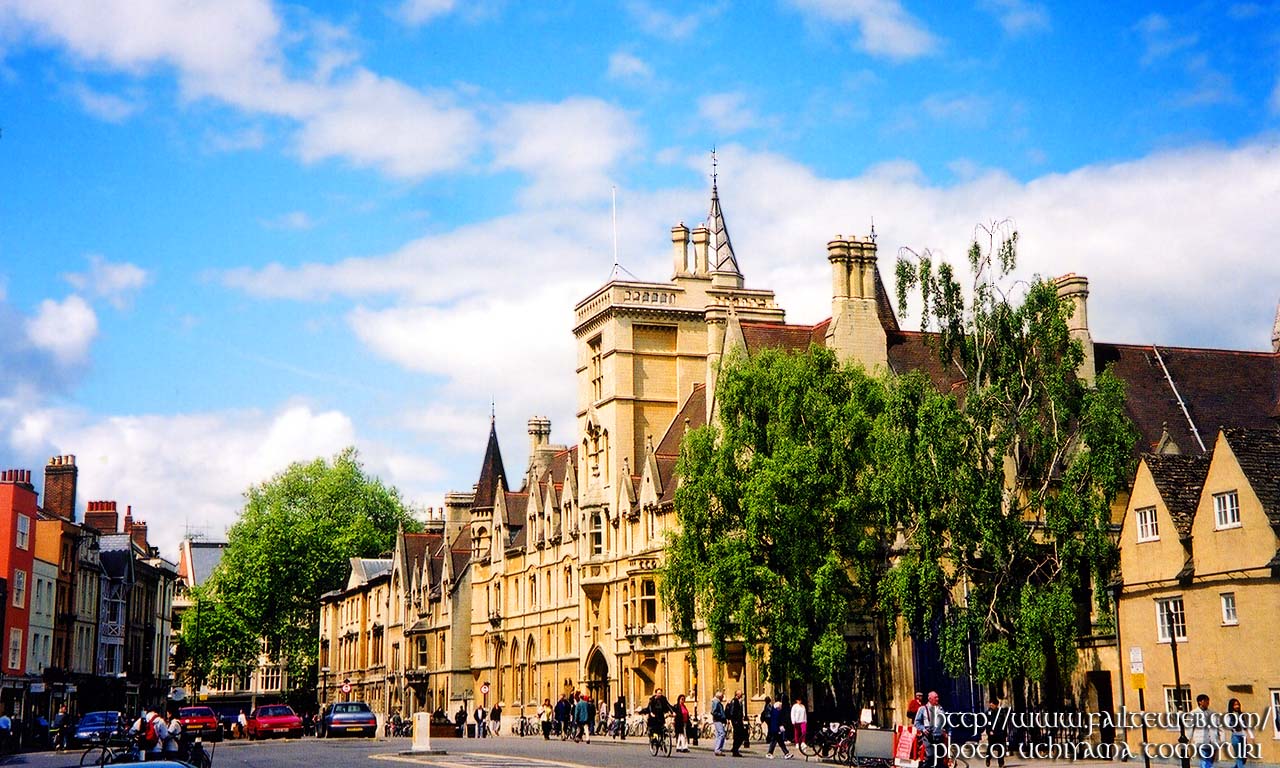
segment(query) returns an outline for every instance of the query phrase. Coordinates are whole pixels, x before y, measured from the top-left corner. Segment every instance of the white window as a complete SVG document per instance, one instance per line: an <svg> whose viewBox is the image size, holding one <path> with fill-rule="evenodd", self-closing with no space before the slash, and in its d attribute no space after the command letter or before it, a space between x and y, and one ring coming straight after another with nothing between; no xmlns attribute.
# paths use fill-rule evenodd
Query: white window
<svg viewBox="0 0 1280 768"><path fill-rule="evenodd" d="M16 540L17 549L28 550L30 545L30 519L28 516L19 514L17 517Z"/></svg>
<svg viewBox="0 0 1280 768"><path fill-rule="evenodd" d="M1191 694L1189 685L1184 685L1176 689L1172 686L1164 686L1165 711L1171 713L1176 711L1185 712L1189 712L1191 707Z"/></svg>
<svg viewBox="0 0 1280 768"><path fill-rule="evenodd" d="M21 668L22 634L22 630L18 628L11 629L8 665L11 668Z"/></svg>
<svg viewBox="0 0 1280 768"><path fill-rule="evenodd" d="M1238 618L1235 593L1221 593L1222 621L1224 625L1238 625Z"/></svg>
<svg viewBox="0 0 1280 768"><path fill-rule="evenodd" d="M1181 642L1186 641L1186 621L1182 597L1173 598L1158 600L1155 603L1158 634L1158 640L1162 643L1169 642L1171 635Z"/></svg>
<svg viewBox="0 0 1280 768"><path fill-rule="evenodd" d="M1144 542L1159 540L1159 534L1157 516L1155 506L1136 510L1138 533L1137 542Z"/></svg>
<svg viewBox="0 0 1280 768"><path fill-rule="evenodd" d="M1274 732L1273 737L1280 740L1280 689L1272 689L1270 692L1271 720Z"/></svg>
<svg viewBox="0 0 1280 768"><path fill-rule="evenodd" d="M1215 529L1241 527L1240 511L1237 491L1232 491L1214 495L1215 523Z"/></svg>
<svg viewBox="0 0 1280 768"><path fill-rule="evenodd" d="M13 598L12 605L17 608L25 608L26 579L27 573L21 570L14 570L14 577Z"/></svg>

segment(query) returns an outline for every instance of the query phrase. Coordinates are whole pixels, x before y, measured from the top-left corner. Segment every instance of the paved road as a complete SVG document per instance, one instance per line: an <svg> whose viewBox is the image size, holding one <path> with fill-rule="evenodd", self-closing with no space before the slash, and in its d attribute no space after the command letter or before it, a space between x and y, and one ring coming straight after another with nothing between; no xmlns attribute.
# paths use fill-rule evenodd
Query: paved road
<svg viewBox="0 0 1280 768"><path fill-rule="evenodd" d="M447 751L444 755L406 755L412 743L407 738L334 740L298 739L257 742L229 741L215 746L214 768L323 768L361 765L373 768L409 768L414 765L441 768L662 768L731 768L765 764L762 747L753 747L742 760L714 757L705 741L687 754L675 754L670 758L652 758L642 737L619 742L597 738L589 745L530 737L520 738L507 737L481 740L439 739L432 746ZM10 758L2 764L31 768L65 768L78 765L78 753L29 753ZM1006 768L1105 768L1109 764L1097 762L1008 761ZM788 765L799 765L804 758L798 754ZM979 761L972 768L982 768Z"/></svg>

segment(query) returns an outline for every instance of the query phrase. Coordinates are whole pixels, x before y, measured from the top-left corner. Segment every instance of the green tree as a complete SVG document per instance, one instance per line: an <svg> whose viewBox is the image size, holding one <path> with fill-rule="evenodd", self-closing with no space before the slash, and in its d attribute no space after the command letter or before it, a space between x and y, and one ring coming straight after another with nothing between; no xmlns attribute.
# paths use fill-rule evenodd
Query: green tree
<svg viewBox="0 0 1280 768"><path fill-rule="evenodd" d="M1028 285L1008 281L1016 262L1017 233L998 225L986 229L986 247L975 240L968 255L974 282L964 292L950 266L925 255L897 261L898 299L905 313L909 293L922 303L922 329L936 331L937 350L944 364L958 369L964 381L960 396L939 392L921 377L903 377L891 385L884 417L877 426L880 464L874 495L906 545L880 584L883 609L905 619L914 632L937 637L945 666L953 675L966 671L970 642L978 647L976 678L987 683L1018 678L1054 683L1074 666L1082 613L1092 601L1107 611L1105 588L1115 569L1117 553L1109 528L1111 503L1128 482L1137 434L1124 413L1124 384L1106 370L1091 388L1077 378L1084 348L1067 330L1072 305L1058 296L1055 283L1037 278Z"/></svg>
<svg viewBox="0 0 1280 768"><path fill-rule="evenodd" d="M884 537L879 535L877 515L866 503L869 469L874 459L870 439L884 400L883 385L856 368L841 367L830 350L813 347L801 354L766 350L752 357L734 356L722 366L716 392L718 420L685 436L676 471L681 480L674 497L679 531L670 537L659 584L680 639L691 645L698 641L699 622L704 622L716 658L725 659L728 643L740 640L757 659L766 647L769 679L777 686L792 678L832 680L847 664L846 632L853 614L873 595L877 564L884 561Z"/></svg>
<svg viewBox="0 0 1280 768"><path fill-rule="evenodd" d="M353 447L326 461L319 458L309 463L296 463L263 484L251 487L246 494L246 505L228 534L228 545L210 581L192 595L196 601L184 620L183 646L195 678L205 678L212 673L236 674L253 668L263 647L271 659L285 662L295 689L313 686L317 660L318 610L321 594L344 587L351 557L374 557L391 552L399 525L412 532L422 528L402 501L397 490L365 472Z"/></svg>

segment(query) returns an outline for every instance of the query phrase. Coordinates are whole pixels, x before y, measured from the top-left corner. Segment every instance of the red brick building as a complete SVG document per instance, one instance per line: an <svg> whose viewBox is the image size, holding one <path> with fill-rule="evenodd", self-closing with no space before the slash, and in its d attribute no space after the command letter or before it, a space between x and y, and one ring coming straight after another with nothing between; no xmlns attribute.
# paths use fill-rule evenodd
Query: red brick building
<svg viewBox="0 0 1280 768"><path fill-rule="evenodd" d="M3 603L3 650L0 654L0 669L4 676L21 676L25 674L26 646L29 624L30 594L34 556L37 510L37 495L31 480L31 470L12 469L0 472L0 577L4 578Z"/></svg>

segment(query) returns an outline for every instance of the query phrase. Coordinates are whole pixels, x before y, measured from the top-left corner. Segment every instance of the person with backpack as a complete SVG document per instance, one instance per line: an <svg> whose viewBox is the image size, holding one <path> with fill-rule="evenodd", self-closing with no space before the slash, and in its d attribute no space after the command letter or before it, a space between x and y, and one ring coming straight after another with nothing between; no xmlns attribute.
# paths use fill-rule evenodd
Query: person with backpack
<svg viewBox="0 0 1280 768"><path fill-rule="evenodd" d="M140 751L145 761L150 761L163 759L163 742L168 736L168 731L163 717L152 708L146 711L144 715L137 719L131 728L129 732L137 738Z"/></svg>

